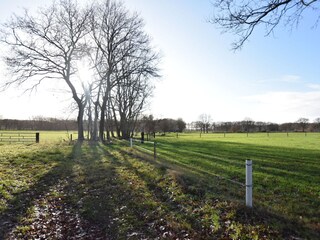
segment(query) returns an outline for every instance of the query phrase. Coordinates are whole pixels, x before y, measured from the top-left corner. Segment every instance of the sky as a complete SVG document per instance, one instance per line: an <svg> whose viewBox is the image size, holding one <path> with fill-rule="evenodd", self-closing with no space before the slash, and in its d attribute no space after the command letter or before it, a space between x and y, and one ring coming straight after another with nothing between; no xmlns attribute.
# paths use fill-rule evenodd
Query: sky
<svg viewBox="0 0 320 240"><path fill-rule="evenodd" d="M161 0L125 0L124 3L130 11L137 11L145 22L145 31L151 36L153 46L162 56L160 67L161 78L154 80L156 88L146 110L146 114L152 114L157 118L182 118L187 122L198 121L200 114L209 114L214 122L225 121L239 121L248 118L258 121L281 123L286 122L293 122L302 117L308 118L312 122L315 118L320 117L320 46L320 27L314 27L316 17L315 12L310 11L305 14L298 27L294 29L290 29L281 24L271 36L266 36L263 27L256 30L240 51L231 51L231 43L236 40L236 36L226 33L208 21L214 10L211 0ZM35 116L66 118L75 117L70 111L71 98L67 93L62 94L56 89L64 87L63 82L58 84L42 86L35 92L23 94L23 89L12 88L0 93L0 117L5 118L29 119ZM44 4L39 0L18 0L12 1L0 0L0 23L6 21L12 13L19 13L23 7L33 10ZM0 78L5 80L5 67L0 62Z"/></svg>

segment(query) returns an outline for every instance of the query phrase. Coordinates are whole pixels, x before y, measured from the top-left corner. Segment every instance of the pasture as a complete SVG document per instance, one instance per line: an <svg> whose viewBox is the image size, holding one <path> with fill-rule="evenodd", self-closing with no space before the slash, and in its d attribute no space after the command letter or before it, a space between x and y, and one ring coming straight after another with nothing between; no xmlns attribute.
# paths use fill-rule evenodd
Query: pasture
<svg viewBox="0 0 320 240"><path fill-rule="evenodd" d="M303 133L289 133L289 137L284 133L273 133L268 136L264 133L255 133L248 136L245 134L227 134L225 138L223 134L207 134L200 137L194 134L179 135L178 138L174 135L158 139L158 153L165 159L174 163L196 171L206 173L209 178L221 177L237 181L244 184L245 182L245 160L249 159L253 160L254 167L254 196L256 205L272 209L274 211L280 213L288 218L300 218L303 222L313 224L319 224L320 207L320 168L319 164L320 160L320 134L312 134L308 133L306 137ZM240 193L240 200L244 195Z"/></svg>
<svg viewBox="0 0 320 240"><path fill-rule="evenodd" d="M202 134L200 139L199 133L171 134L156 137L157 147L157 160L146 149L153 151L153 144L144 143L130 149L127 141L115 141L111 144L106 145L99 143L69 143L65 132L42 132L40 136L40 144L0 144L0 239L29 238L57 238L68 237L94 239L153 239L157 238L178 239L293 239L299 237L310 239L318 239L320 230L320 181L319 168L320 154L320 134L287 133L255 134ZM253 159L254 197L254 209L247 209L244 205L245 159Z"/></svg>

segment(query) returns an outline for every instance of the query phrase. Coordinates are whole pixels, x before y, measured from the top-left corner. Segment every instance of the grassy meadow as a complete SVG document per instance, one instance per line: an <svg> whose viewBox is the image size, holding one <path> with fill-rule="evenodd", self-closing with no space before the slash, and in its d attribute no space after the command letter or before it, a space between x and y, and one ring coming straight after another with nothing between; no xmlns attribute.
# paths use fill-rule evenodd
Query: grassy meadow
<svg viewBox="0 0 320 240"><path fill-rule="evenodd" d="M156 137L157 147L157 160L147 149L153 151L153 145L149 143L135 143L135 147L130 148L128 142L115 140L111 144L91 143L70 143L66 132L40 132L40 144L0 144L0 239L70 238L77 239L298 239L318 239L320 232L320 165L320 134L287 133L253 134L201 134L197 133L171 134ZM254 197L254 209L247 209L244 202L245 194L245 159L253 159Z"/></svg>

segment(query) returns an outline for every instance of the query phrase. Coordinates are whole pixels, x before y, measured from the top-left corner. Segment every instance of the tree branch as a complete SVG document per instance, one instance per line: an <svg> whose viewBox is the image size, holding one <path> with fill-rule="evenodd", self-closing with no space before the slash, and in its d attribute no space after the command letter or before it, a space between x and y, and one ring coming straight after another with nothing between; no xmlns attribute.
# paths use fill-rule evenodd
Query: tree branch
<svg viewBox="0 0 320 240"><path fill-rule="evenodd" d="M217 25L223 29L224 31L231 32L238 36L238 40L233 43L233 49L235 50L240 49L259 25L264 25L266 28L266 35L268 35L282 22L284 18L287 18L287 24L298 24L302 14L305 9L315 5L319 0L312 0L308 1L300 0L279 0L257 1L252 1L248 0L244 1L230 0L221 0L215 2L214 6L218 13L211 18L210 22Z"/></svg>

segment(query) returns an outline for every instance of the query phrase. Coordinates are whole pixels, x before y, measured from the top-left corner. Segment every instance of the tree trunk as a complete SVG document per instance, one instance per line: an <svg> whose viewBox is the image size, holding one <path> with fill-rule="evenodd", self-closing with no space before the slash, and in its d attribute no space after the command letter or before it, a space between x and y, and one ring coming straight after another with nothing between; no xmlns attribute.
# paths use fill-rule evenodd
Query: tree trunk
<svg viewBox="0 0 320 240"><path fill-rule="evenodd" d="M105 121L106 129L106 136L108 141L111 139L110 134L110 122L109 115L110 117L109 110L109 105L107 110L106 117L106 123Z"/></svg>
<svg viewBox="0 0 320 240"><path fill-rule="evenodd" d="M93 127L92 125L93 121L92 116L91 101L89 100L88 102L89 104L87 112L88 110L88 118L87 133L87 140L91 139L92 140L93 131Z"/></svg>
<svg viewBox="0 0 320 240"><path fill-rule="evenodd" d="M109 141L111 139L110 134L111 116L110 101L111 101L110 90L108 89L110 89L109 85L110 85L109 83L107 89L108 99L107 97L108 101L107 104L108 108L107 106L106 117L106 124L107 140Z"/></svg>
<svg viewBox="0 0 320 240"><path fill-rule="evenodd" d="M102 142L104 140L104 136L105 122L105 116L106 102L104 99L103 102L100 115L99 131L99 138Z"/></svg>
<svg viewBox="0 0 320 240"><path fill-rule="evenodd" d="M84 107L82 103L78 104L79 110L77 119L78 129L78 141L83 141L84 139L84 134L83 121L84 111Z"/></svg>
<svg viewBox="0 0 320 240"><path fill-rule="evenodd" d="M107 108L106 110L107 102L107 94L105 94L103 98L101 109L100 115L99 132L99 139L102 141L104 141L105 136L104 135L105 125L105 121L106 113L105 115Z"/></svg>
<svg viewBox="0 0 320 240"><path fill-rule="evenodd" d="M103 141L105 137L104 136L104 132L106 124L105 120L106 118L106 111L108 111L107 108L107 104L108 100L110 103L110 99L108 98L110 95L110 73L109 71L106 77L107 85L105 95L104 93L102 104L100 116L99 134L99 137L102 142Z"/></svg>
<svg viewBox="0 0 320 240"><path fill-rule="evenodd" d="M113 117L116 130L117 136L119 138L121 137L121 133L118 121L116 115L116 111L113 104L111 102L111 109L113 113Z"/></svg>
<svg viewBox="0 0 320 240"><path fill-rule="evenodd" d="M94 116L93 125L92 140L96 141L98 138L98 105L99 103L97 102L93 105L95 105L94 110Z"/></svg>

